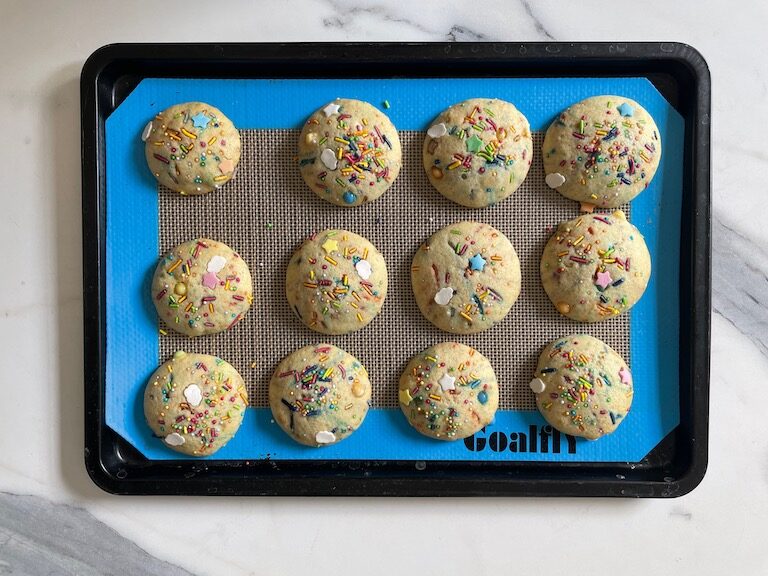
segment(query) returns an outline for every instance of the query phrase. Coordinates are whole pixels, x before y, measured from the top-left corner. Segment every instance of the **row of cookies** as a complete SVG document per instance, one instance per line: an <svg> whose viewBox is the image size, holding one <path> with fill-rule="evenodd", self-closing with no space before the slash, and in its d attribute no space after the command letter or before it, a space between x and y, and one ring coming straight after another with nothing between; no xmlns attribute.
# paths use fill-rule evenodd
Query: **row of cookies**
<svg viewBox="0 0 768 576"><path fill-rule="evenodd" d="M505 318L520 294L521 280L520 262L513 246L505 234L484 223L465 221L446 226L431 236L416 252L410 269L414 297L423 315L438 328L451 333L468 334L486 330ZM581 322L595 322L628 311L645 292L651 273L650 255L641 234L619 211L609 214L589 214L560 224L544 248L540 265L542 285L559 313ZM318 332L332 335L348 333L365 327L381 310L389 288L385 258L367 239L346 230L326 230L309 236L292 255L286 270L286 298L291 309L304 324ZM177 245L159 261L151 284L152 298L160 318L173 330L191 336L219 333L240 321L253 303L253 284L248 266L234 250L219 241L201 238Z"/></svg>
<svg viewBox="0 0 768 576"><path fill-rule="evenodd" d="M630 201L650 184L660 161L661 143L656 123L644 108L629 98L617 96L596 96L577 102L561 113L547 130L542 148L546 184L566 197L590 207L615 208ZM452 105L437 116L428 128L423 147L423 166L431 184L447 198L465 207L480 208L500 202L513 193L526 178L533 158L533 142L528 119L512 104L503 100L474 98ZM302 127L298 144L298 165L305 182L320 198L341 206L353 207L375 200L389 188L400 173L402 152L397 130L385 114L367 102L339 98L313 113ZM184 195L204 194L220 187L234 177L241 154L240 135L231 121L218 109L206 103L192 102L170 106L147 124L142 134L148 166L160 183Z"/></svg>
<svg viewBox="0 0 768 576"><path fill-rule="evenodd" d="M230 364L216 357L179 351L153 374L145 388L144 401L145 417L154 434L172 449L191 456L210 456L225 445L239 429L248 403L248 396L242 377ZM309 446L324 446L340 442L361 427L368 411L372 389L367 370L357 358L334 345L322 343L302 348L285 357L276 367L269 384L269 403L275 422L298 443ZM555 428L567 434L594 439L613 432L628 414L633 398L632 377L624 360L606 344L591 336L579 334L559 339L549 344L541 354L531 386L541 415ZM413 357L401 375L398 390L399 404L408 422L415 430L431 438L450 441L468 437L493 422L499 403L499 384L489 360L473 348L454 342L444 342L431 347Z"/></svg>

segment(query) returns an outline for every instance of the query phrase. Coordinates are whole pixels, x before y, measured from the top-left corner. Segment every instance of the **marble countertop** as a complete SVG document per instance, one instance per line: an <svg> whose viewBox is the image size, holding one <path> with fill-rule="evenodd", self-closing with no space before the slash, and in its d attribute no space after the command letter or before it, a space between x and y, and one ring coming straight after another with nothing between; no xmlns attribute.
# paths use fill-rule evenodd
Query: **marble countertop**
<svg viewBox="0 0 768 576"><path fill-rule="evenodd" d="M0 419L0 574L283 574L290 572L334 573L497 574L504 568L535 575L543 562L565 569L586 561L576 555L588 544L590 573L657 574L768 574L763 538L768 528L768 419L751 395L765 385L751 380L768 365L768 228L757 218L766 199L761 171L768 168L759 114L768 97L767 35L768 3L688 0L635 3L513 1L404 3L393 0L301 0L291 3L230 2L214 4L123 1L39 3L6 0L0 21L0 92L6 133L5 166L15 179L1 190L0 241L4 247L0 307L3 413ZM713 82L713 280L711 430L709 472L693 493L676 500L613 501L596 499L282 499L118 497L105 494L90 482L83 467L83 373L80 197L79 72L86 57L99 46L114 42L189 41L352 41L358 40L421 41L598 41L681 41L697 47L709 61Z"/></svg>

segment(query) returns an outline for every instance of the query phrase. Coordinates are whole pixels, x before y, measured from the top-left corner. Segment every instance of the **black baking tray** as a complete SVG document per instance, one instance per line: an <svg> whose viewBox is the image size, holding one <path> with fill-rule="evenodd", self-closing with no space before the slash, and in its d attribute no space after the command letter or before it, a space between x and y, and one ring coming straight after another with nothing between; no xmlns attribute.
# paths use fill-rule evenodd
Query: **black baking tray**
<svg viewBox="0 0 768 576"><path fill-rule="evenodd" d="M711 255L710 232L710 74L704 58L688 44L671 43L375 43L113 44L99 49L86 61L81 74L85 388L85 465L92 480L106 492L122 494L439 496L572 496L677 497L692 491L703 478L707 467L710 342ZM680 424L640 463L490 462L428 461L154 461L146 459L106 425L104 405L106 352L105 263L106 202L105 169L105 120L142 79L149 77L210 78L348 78L352 74L359 77L647 77L685 120L680 267Z"/></svg>

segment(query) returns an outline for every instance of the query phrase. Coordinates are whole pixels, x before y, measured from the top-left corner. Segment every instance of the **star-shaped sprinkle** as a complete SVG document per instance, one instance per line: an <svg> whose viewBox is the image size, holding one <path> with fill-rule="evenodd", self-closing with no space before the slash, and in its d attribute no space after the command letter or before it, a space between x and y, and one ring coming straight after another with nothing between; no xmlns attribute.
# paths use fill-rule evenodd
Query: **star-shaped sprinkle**
<svg viewBox="0 0 768 576"><path fill-rule="evenodd" d="M628 370L623 367L622 366L619 370L619 375L620 381L624 384L630 384L632 383L632 379L631 374Z"/></svg>
<svg viewBox="0 0 768 576"><path fill-rule="evenodd" d="M330 117L331 115L338 114L340 107L341 106L332 102L327 105L327 106L323 108L323 111L326 117Z"/></svg>
<svg viewBox="0 0 768 576"><path fill-rule="evenodd" d="M408 389L403 389L399 390L399 402L407 406L413 399Z"/></svg>
<svg viewBox="0 0 768 576"><path fill-rule="evenodd" d="M328 238L322 245L322 247L325 251L326 253L330 253L337 250L338 248L338 243L337 241L330 238Z"/></svg>
<svg viewBox="0 0 768 576"><path fill-rule="evenodd" d="M632 106L626 102L625 102L620 105L617 109L621 115L621 116L628 117L633 115L634 110Z"/></svg>
<svg viewBox="0 0 768 576"><path fill-rule="evenodd" d="M486 261L480 254L476 254L471 258L469 260L470 269L477 271L483 271Z"/></svg>
<svg viewBox="0 0 768 576"><path fill-rule="evenodd" d="M219 166L220 171L224 174L231 172L234 168L234 164L232 160L226 159L225 159L220 162L218 168Z"/></svg>
<svg viewBox="0 0 768 576"><path fill-rule="evenodd" d="M471 136L466 142L467 151L475 153L483 149L483 141L476 135Z"/></svg>
<svg viewBox="0 0 768 576"><path fill-rule="evenodd" d="M218 284L219 280L215 272L208 272L203 276L202 285L210 289L215 289Z"/></svg>
<svg viewBox="0 0 768 576"><path fill-rule="evenodd" d="M612 283L613 279L611 277L609 271L599 272L598 271L595 283L598 286L603 290Z"/></svg>
<svg viewBox="0 0 768 576"><path fill-rule="evenodd" d="M191 117L193 124L195 128L205 129L210 121L210 118L203 114L204 113L199 112L199 113Z"/></svg>
<svg viewBox="0 0 768 576"><path fill-rule="evenodd" d="M447 373L442 376L438 382L444 392L455 390L455 382L456 378L451 376Z"/></svg>

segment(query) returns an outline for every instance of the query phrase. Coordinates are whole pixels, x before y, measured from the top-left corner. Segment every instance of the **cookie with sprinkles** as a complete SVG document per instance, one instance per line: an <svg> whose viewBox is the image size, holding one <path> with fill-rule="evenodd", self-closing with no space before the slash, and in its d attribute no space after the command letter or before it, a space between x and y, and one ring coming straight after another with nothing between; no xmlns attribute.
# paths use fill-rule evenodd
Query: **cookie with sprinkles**
<svg viewBox="0 0 768 576"><path fill-rule="evenodd" d="M336 443L346 438L361 426L368 412L372 391L367 371L357 358L334 345L321 343L299 349L284 358L276 368L269 385L269 401L274 419L287 434L299 443L309 446L324 446Z"/></svg>
<svg viewBox="0 0 768 576"><path fill-rule="evenodd" d="M509 196L521 185L529 170L532 159L532 138L528 120L513 104L497 99L471 99L453 105L441 113L429 126L423 148L423 164L430 182L445 197L461 205L473 208L480 208L500 202Z"/></svg>
<svg viewBox="0 0 768 576"><path fill-rule="evenodd" d="M177 351L172 358L157 369L149 380L144 392L144 409L146 420L155 435L163 440L164 444L174 450L192 456L208 456L220 449L234 436L241 424L248 402L248 393L241 376L230 364L214 356Z"/></svg>
<svg viewBox="0 0 768 576"><path fill-rule="evenodd" d="M323 199L340 206L349 207L357 206L377 199L390 187L399 174L402 163L401 145L396 128L386 115L367 102L350 99L336 99L313 113L306 122L300 134L298 146L298 163L303 178L312 191Z"/></svg>
<svg viewBox="0 0 768 576"><path fill-rule="evenodd" d="M145 143L145 155L151 172L161 184L183 195L198 195L208 193L222 186L234 176L241 154L241 142L239 133L231 121L217 108L203 102L190 102L172 106L160 113L147 123L142 133L142 139Z"/></svg>
<svg viewBox="0 0 768 576"><path fill-rule="evenodd" d="M388 276L384 258L376 248L366 239L349 231L331 229L310 235L289 260L286 276L286 294L289 305L300 320L311 329L326 334L344 334L358 330L366 326L379 314L387 294Z"/></svg>
<svg viewBox="0 0 768 576"><path fill-rule="evenodd" d="M199 238L176 246L160 260L152 279L151 296L159 316L167 326L176 331L189 336L195 336L218 333L230 328L240 321L251 306L253 295L251 275L247 265L233 249L223 243L205 238Z"/></svg>
<svg viewBox="0 0 768 576"><path fill-rule="evenodd" d="M636 101L620 96L595 96L574 104L560 114L547 130L542 147L543 159L547 185L566 197L593 206L615 208L630 201L649 185L659 165L661 154L661 142L658 128L649 113ZM584 211L592 209L588 205Z"/></svg>
<svg viewBox="0 0 768 576"><path fill-rule="evenodd" d="M509 239L499 231L489 225L477 222L466 221L453 224L437 232L419 248L412 262L411 277L414 296L423 315L438 328L451 333L468 334L483 331L498 323L507 315L520 293L521 275L519 259Z"/></svg>
<svg viewBox="0 0 768 576"><path fill-rule="evenodd" d="M558 339L548 345L540 356L535 376L529 384L535 394L538 408L546 420L556 429L567 434L592 439L596 439L615 431L629 413L633 398L633 380L628 366L618 353L599 339L583 334L577 334Z"/></svg>
<svg viewBox="0 0 768 576"><path fill-rule="evenodd" d="M611 214L589 214L560 224L545 246L540 263L540 270L543 287L558 311L565 316L581 322L595 322L618 315L630 309L642 296L649 282L651 273L651 261L649 252L642 235L637 228L627 221L624 213L618 210Z"/></svg>
<svg viewBox="0 0 768 576"><path fill-rule="evenodd" d="M399 383L399 398L400 406L408 421L417 431L432 438L449 441L466 438L492 422L498 407L499 396L497 379L490 362L479 352L468 346L453 342L444 342L431 347L413 357L402 374Z"/></svg>

